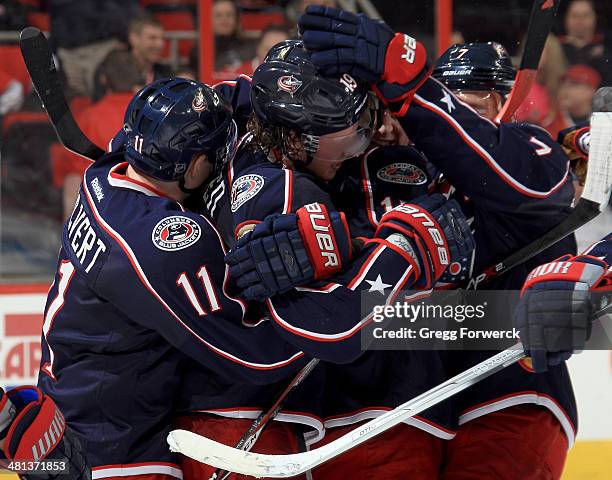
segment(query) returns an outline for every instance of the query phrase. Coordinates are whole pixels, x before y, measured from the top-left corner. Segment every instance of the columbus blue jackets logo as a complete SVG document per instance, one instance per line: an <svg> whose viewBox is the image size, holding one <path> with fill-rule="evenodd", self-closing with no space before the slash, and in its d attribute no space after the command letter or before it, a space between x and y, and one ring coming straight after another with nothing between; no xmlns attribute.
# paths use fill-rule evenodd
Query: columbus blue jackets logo
<svg viewBox="0 0 612 480"><path fill-rule="evenodd" d="M260 175L250 174L249 175L245 175L238 178L233 182L231 193L231 211L235 212L245 203L256 195L260 191L264 184L264 179Z"/></svg>
<svg viewBox="0 0 612 480"><path fill-rule="evenodd" d="M183 249L188 247L197 241L201 235L201 228L195 221L187 217L178 215L164 218L154 228L152 234L152 240L155 246L160 249L166 251L174 251Z"/></svg>
<svg viewBox="0 0 612 480"><path fill-rule="evenodd" d="M289 93L292 97L301 86L303 82L292 75L288 75L286 76L282 76L278 78L277 83L279 90L285 91Z"/></svg>
<svg viewBox="0 0 612 480"><path fill-rule="evenodd" d="M377 174L376 174L379 179L390 183L394 183L410 185L421 185L427 183L427 176L422 170L413 164L405 163L393 163L378 170Z"/></svg>
<svg viewBox="0 0 612 480"><path fill-rule="evenodd" d="M200 112L207 108L207 103L203 93L201 89L198 89L195 94L194 98L192 102L192 107L195 112Z"/></svg>

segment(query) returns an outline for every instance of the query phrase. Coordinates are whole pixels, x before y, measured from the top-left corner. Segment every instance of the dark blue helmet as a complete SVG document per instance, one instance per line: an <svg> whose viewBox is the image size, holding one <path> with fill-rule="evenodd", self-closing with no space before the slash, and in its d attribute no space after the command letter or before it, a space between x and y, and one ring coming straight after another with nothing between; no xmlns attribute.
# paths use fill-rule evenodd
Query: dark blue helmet
<svg viewBox="0 0 612 480"><path fill-rule="evenodd" d="M251 104L258 119L265 125L291 128L303 133L319 136L339 131L356 124L367 105L369 88L367 84L356 80L348 74L338 77L324 77L319 74L311 60L311 53L305 49L302 42L297 40L287 40L276 45L269 51L264 61L253 74L251 92Z"/></svg>
<svg viewBox="0 0 612 480"><path fill-rule="evenodd" d="M483 91L494 90L506 95L510 92L514 84L516 71L512 64L509 54L501 44L493 42L473 43L453 45L438 59L431 75L452 90L464 90Z"/></svg>
<svg viewBox="0 0 612 480"><path fill-rule="evenodd" d="M182 179L195 155L204 152L214 168L210 178L214 177L233 153L236 145L236 126L232 118L232 109L230 104L212 88L200 82L177 78L167 78L156 81L140 90L133 98L127 108L124 123L124 129L126 136L126 160L136 169L154 178L164 181L174 181Z"/></svg>

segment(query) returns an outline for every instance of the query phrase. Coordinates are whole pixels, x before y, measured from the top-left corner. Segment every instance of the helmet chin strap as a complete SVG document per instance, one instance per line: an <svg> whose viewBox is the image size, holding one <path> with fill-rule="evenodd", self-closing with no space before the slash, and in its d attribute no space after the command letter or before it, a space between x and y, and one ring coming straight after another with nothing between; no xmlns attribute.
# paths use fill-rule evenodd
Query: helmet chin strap
<svg viewBox="0 0 612 480"><path fill-rule="evenodd" d="M197 187L193 188L189 188L185 186L185 178L183 175L178 181L179 187L181 191L187 194L192 195L196 193L204 190L204 187L207 182L207 178L202 184Z"/></svg>

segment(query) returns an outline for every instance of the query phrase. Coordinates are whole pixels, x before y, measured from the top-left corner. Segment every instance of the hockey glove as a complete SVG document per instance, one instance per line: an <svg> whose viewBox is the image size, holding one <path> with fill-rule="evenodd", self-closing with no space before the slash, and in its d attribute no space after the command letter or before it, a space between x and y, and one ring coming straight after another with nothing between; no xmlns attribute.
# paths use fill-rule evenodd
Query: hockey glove
<svg viewBox="0 0 612 480"><path fill-rule="evenodd" d="M607 264L598 258L585 255L574 256L566 255L552 262L539 266L529 274L521 292L521 298L514 314L514 323L519 332L525 353L531 357L533 369L537 372L545 372L549 366L557 365L569 358L574 351L583 349L591 333L592 314L596 310L591 293L595 291L605 276L608 268Z"/></svg>
<svg viewBox="0 0 612 480"><path fill-rule="evenodd" d="M230 269L230 275L241 292L240 296L248 300L261 301L272 296L284 293L299 285L326 278L338 272L351 257L351 240L347 224L343 214L336 212L329 213L324 204L312 203L299 209L293 214L268 216L251 231L242 236L238 241L236 247L224 258Z"/></svg>
<svg viewBox="0 0 612 480"><path fill-rule="evenodd" d="M37 472L31 475L22 475L21 478L30 478L44 480L60 479L69 480L91 480L91 470L82 450L78 437L66 424L64 417L53 400L36 387L22 386L5 392L0 388L0 426L3 430L0 435L3 441L3 453L8 460L16 460L20 462L34 462L44 460L65 461L65 470L53 473Z"/></svg>
<svg viewBox="0 0 612 480"><path fill-rule="evenodd" d="M344 73L348 73L357 78L372 83L378 95L397 116L404 116L415 90L428 76L429 66L424 46L408 35L394 32L387 24L379 20L373 20L363 14L356 14L333 8L316 5L308 6L304 14L298 20L299 28L306 48L314 51L311 58L322 74L329 76L338 76Z"/></svg>
<svg viewBox="0 0 612 480"><path fill-rule="evenodd" d="M415 261L419 268L419 274L416 288L428 290L440 279L451 263L467 258L471 258L475 243L464 215L455 201L447 201L443 195L435 194L417 199L413 204L403 204L388 212L382 217L376 232L375 237L383 239L407 251ZM467 261L461 261L465 265Z"/></svg>

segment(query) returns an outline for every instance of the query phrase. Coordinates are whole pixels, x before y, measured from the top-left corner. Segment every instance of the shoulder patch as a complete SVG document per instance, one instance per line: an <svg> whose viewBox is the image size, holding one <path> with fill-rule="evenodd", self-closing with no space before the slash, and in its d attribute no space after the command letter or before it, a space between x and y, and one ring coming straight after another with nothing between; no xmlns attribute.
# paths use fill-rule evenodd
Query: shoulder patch
<svg viewBox="0 0 612 480"><path fill-rule="evenodd" d="M427 175L418 167L409 163L394 163L379 169L376 174L378 179L391 183L414 185L421 185L427 183Z"/></svg>
<svg viewBox="0 0 612 480"><path fill-rule="evenodd" d="M165 218L158 222L154 228L152 234L152 241L157 248L166 251L177 251L188 247L197 241L201 235L201 228L195 220L181 215L173 215Z"/></svg>
<svg viewBox="0 0 612 480"><path fill-rule="evenodd" d="M260 191L264 184L264 179L262 176L254 174L242 175L234 181L232 185L231 196L231 211L235 212L245 203L256 195Z"/></svg>

